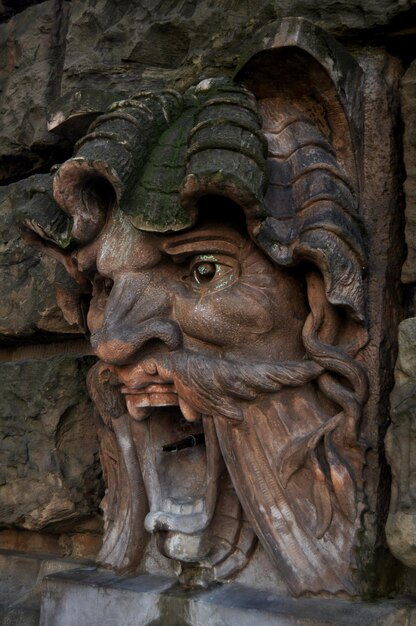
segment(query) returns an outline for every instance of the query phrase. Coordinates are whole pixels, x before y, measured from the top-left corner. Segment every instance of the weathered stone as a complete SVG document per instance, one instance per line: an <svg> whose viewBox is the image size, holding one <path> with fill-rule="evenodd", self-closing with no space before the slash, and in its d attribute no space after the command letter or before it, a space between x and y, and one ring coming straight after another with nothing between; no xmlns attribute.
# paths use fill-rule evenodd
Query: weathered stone
<svg viewBox="0 0 416 626"><path fill-rule="evenodd" d="M414 61L404 75L402 79L402 86L401 90L402 102L402 114L404 125L403 147L404 151L404 164L406 173L406 177L404 185L406 200L406 227L405 232L408 251L406 261L403 267L402 276L402 280L407 283L416 281L416 61Z"/></svg>
<svg viewBox="0 0 416 626"><path fill-rule="evenodd" d="M10 20L0 25L0 39L3 49L0 76L2 91L0 106L3 124L0 136L0 178L7 179L24 175L67 156L68 144L56 135L47 133L45 107L58 98L80 90L117 91L121 95L129 95L140 89L190 85L203 75L230 74L244 52L247 40L262 26L288 16L303 16L339 35L350 31L385 26L411 9L413 0L392 1L344 0L338 3L298 0L295 4L290 0L278 3L268 0L255 3L245 0L224 11L222 6L202 0L191 4L184 0L176 3L132 2L124 0L108 11L105 2L90 0L75 3L21 0L17 3L3 2L0 8L0 20ZM90 118L85 110L81 116L72 115L68 136L72 138L83 131L76 129L79 122L85 125ZM68 33L68 11L71 15Z"/></svg>
<svg viewBox="0 0 416 626"><path fill-rule="evenodd" d="M11 18L12 16L25 10L29 7L33 5L38 4L44 0L2 0L0 3L0 20L5 21Z"/></svg>
<svg viewBox="0 0 416 626"><path fill-rule="evenodd" d="M42 582L44 576L77 567L82 563L86 564L89 560L77 561L51 556L30 554L9 550L0 550L0 626L38 626L40 615L40 605Z"/></svg>
<svg viewBox="0 0 416 626"><path fill-rule="evenodd" d="M64 340L56 340L52 343L41 343L17 345L15 344L6 344L0 348L0 362L12 362L28 360L33 360L49 358L63 354L67 355L82 356L91 355L92 351L89 342L84 338L73 338Z"/></svg>
<svg viewBox="0 0 416 626"><path fill-rule="evenodd" d="M85 376L92 359L84 358L57 357L52 359L4 364L0 365L0 376L2 383L2 403L0 411L1 420L2 458L0 494L0 526L5 527L16 527L32 530L37 530L70 520L72 529L77 521L97 511L101 493L100 470L98 459L97 443L91 404L87 397L85 386Z"/></svg>
<svg viewBox="0 0 416 626"><path fill-rule="evenodd" d="M344 69L340 72L336 57L317 52L318 62L324 62L325 72L334 80L335 75L341 82L337 82L337 93L323 104L327 108L323 116L321 95L323 100L331 93L322 76L307 89L300 86L305 77L301 53L289 72L273 75L273 85L285 84L286 95L292 91L291 104L311 114L321 131L328 122L332 132L327 133L335 149L335 160L342 164L349 182L360 189L359 218L364 223L365 250L369 255L368 272L363 276L366 307L355 307L359 320L344 327L353 300L352 309L361 297L360 273L365 259L350 282L350 301L336 302L343 314L333 324L340 322L342 329L335 341L353 352L363 346L357 338L365 309L368 310L370 341L359 351L356 373L363 364L370 378L370 397L361 419L354 417L359 429L358 441L335 437L335 446L343 440L340 465L333 453L333 440L322 438L317 443L316 463L329 490L315 486L310 508L303 512L300 533L315 518L322 523L313 525L312 549L318 544L328 542L325 533L332 523L332 528L347 528L354 523L361 545L357 545L354 554L359 555L352 565L354 583L361 592L380 593L384 576L394 577L387 560L375 567L373 557L379 557L384 549L384 522L388 505L388 469L383 459L382 438L388 422L388 394L392 383L392 362L395 354L397 320L402 317L397 296L400 265L403 258L400 189L402 174L398 152L400 133L397 91L402 66L394 54L411 59L411 48L400 51L399 38L384 37L405 25L406 16L415 16L413 0L261 0L255 3L245 0L229 3L200 0L122 0L111 5L102 0L79 0L75 2L19 0L0 3L0 22L15 16L0 27L0 37L6 40L6 67L2 75L4 87L0 107L7 108L0 140L4 149L4 159L0 160L0 177L14 179L61 157L67 148L60 137L46 133L45 105L52 103L49 130L72 141L86 132L88 124L116 97L130 98L141 89L173 87L180 91L208 76L230 76L243 57L254 33L266 25L277 30L283 16L302 15L344 38L364 71L364 82L361 86L359 73L357 83L342 83ZM117 173L125 186L140 179L140 193L122 199L121 212L112 217L107 212L97 227L107 228L104 238L98 237L89 249L75 249L69 237L68 222L49 228L41 213L35 211L35 224L46 226L35 231L49 241L54 241L67 253L73 251L73 259L89 269L84 273L95 284L90 323L95 331L102 325L104 305L110 301L101 339L123 330L117 340L124 341L128 335L130 347L137 348L137 323L146 307L151 307L163 297L169 275L159 285L155 277L153 297L141 296L124 309L128 295L136 291L116 285L123 272L130 281L146 244L162 239L148 234L149 227L163 232L162 226L183 223L173 217L172 206L180 207L175 192L180 187L182 204L192 198L185 208L193 210L200 200L196 192L205 184L205 189L226 192L224 169L227 176L235 171L240 176L232 191L238 194L231 197L246 208L254 195L262 201L262 178L251 168L240 167L245 161L239 151L241 139L256 164L262 161L261 150L256 151L233 118L232 131L215 132L197 129L190 141L179 141L176 133L164 137L156 148L150 136L148 147L142 139L147 135L143 132L133 146L132 133L126 121L134 108L127 102L124 119L119 120L120 151L116 154L117 168L110 166L106 172ZM89 493L89 465L97 472L96 456L91 457L91 446L97 446L85 436L91 416L85 399L70 397L72 375L64 375L64 383L49 370L27 374L26 365L15 363L15 373L8 375L5 401L7 476L11 476L12 487L9 482L0 488L11 507L0 509L0 522L3 510L13 521L2 522L19 528L0 532L0 544L30 549L30 545L75 556L94 555L100 542L99 529L83 531L79 522L79 515L90 515L98 506L97 475L92 476L93 495ZM18 346L19 340L54 339L51 333L79 332L79 314L67 317L66 323L56 302L53 285L65 279L53 259L41 259L20 241L11 218L23 203L29 205L33 198L26 182L3 190L4 227L0 227L4 245L0 251L0 288L3 302L0 303L0 335L7 347L0 354L3 359L18 359L29 351L26 345ZM138 421L142 416L135 388L128 400L132 415L128 419L123 402L109 391L110 372L101 371L95 388L99 409L104 409L102 426L103 458L110 488L104 503L107 512L108 555L104 550L100 560L125 569L123 546L131 542L131 554L142 539L138 535L143 534L142 509L137 513L138 498L127 498L139 493L142 503L144 500L140 474L125 441L137 445L149 425ZM156 594L142 599L139 611L145 612L147 605L156 623L169 624L168 610L177 617L176 623L210 623L218 618L227 623L235 619L242 626L245 619L250 626L260 615L268 624L400 624L405 620L416 624L415 608L390 609L387 605L379 612L345 604L345 609L332 612L326 603L323 610L300 604L291 616L292 606L279 599L276 615L267 613L271 606L260 605L264 597L246 592L247 601L243 608L232 594L223 593L224 606L217 611L217 601L201 603L196 609L192 599L183 601L183 592L167 599ZM411 454L416 428L413 424L416 407L415 357L411 344L416 342L414 330L407 328L406 350L402 350L397 370L396 390L391 401L395 403L389 445L394 480L401 482L393 490L392 513L387 528L392 551L409 567L416 567L416 518L412 511L416 499L413 475L416 473ZM245 473L259 487L253 490L250 483L246 489L242 472L235 472L233 484L239 486L239 497L249 514L250 526L256 530L265 545L282 542L279 568L291 543L282 539L283 534L280 526L277 539L270 540L270 528L265 530L255 520L265 521L260 510L275 501L277 490L271 490L273 480L263 480L266 469L272 476L277 462L282 479L281 443L277 443L271 454L266 453L275 439L260 434L257 454L237 454L251 426L253 433L259 420L264 425L266 412L247 415L245 430L237 426L222 431L218 424L224 455L232 469L237 460L242 468L252 462L251 469ZM416 99L415 67L412 64L402 83L406 178L408 260L403 271L404 282L415 281L415 242L416 218L414 212L416 194L413 188L415 153L413 106ZM78 589L59 596L70 621L78 598L83 602L75 619L93 624L97 618L102 624L111 619L120 621L120 612L126 625L131 616L132 623L137 623L137 605L124 595L117 596L112 586L88 591ZM237 574L238 582L263 585L265 579L255 574L263 568L266 577L271 573L272 562L263 554L263 560L258 560L258 551L254 551L253 530L248 526L245 516L235 518L242 529L237 542L232 538L237 565L249 560L247 568ZM261 245L273 251L274 262L290 263L298 225L291 215L291 227L284 231L284 226L262 232ZM77 154L83 156L86 148L84 170L77 173L84 182L86 172L104 175L99 161L107 158L115 135L107 120L94 130L102 134L96 141L93 165L88 141ZM183 542L165 538L166 528L161 528L158 549L165 542L164 550L178 549L179 556L185 555L181 572L182 581L192 580L192 571L186 580L187 559L206 548L199 538L188 534ZM169 437L170 445L155 436L155 455L161 447L172 454L175 446L201 440L201 425L185 426L192 435ZM65 208L76 217L77 211L91 208L103 190L93 186L82 189L81 200L75 210L70 207L83 185L78 185ZM35 612L19 605L7 618L7 624L36 624ZM151 157L144 168L126 169L121 144L127 147L137 160L141 149ZM309 472L313 456L306 459L301 446L294 451L295 483L301 473ZM287 170L302 165L302 150L292 160L289 168L270 168L278 184L285 187ZM336 372L333 383L344 386L344 393L356 393L357 376L345 380L345 370ZM200 113L199 122L210 120L215 108L227 117L229 104L215 102ZM185 469L167 474L163 487L177 487L181 477L184 484L190 472ZM52 382L55 395L44 411L38 402L38 395ZM193 388L188 385L181 398L192 420L196 416L190 397ZM67 285L66 305L67 314L79 294L73 283ZM94 246L101 247L99 272L107 261L107 271L99 277L93 260ZM339 295L345 278L342 269L328 287ZM222 151L220 160L214 143L218 136L225 137L223 146L233 152L229 159ZM355 216L348 228L348 245L358 243ZM353 552L344 546L340 558L334 560L336 569L345 565ZM292 574L274 574L272 586L280 585L285 594L285 585ZM95 237L99 229L87 233L79 219L78 241ZM239 194L245 183L258 183L258 194ZM311 550L300 550L298 572L305 574L304 561ZM125 355L110 354L111 365L117 357L121 372L130 362L123 362ZM168 187L175 191L170 211L163 197ZM295 436L297 411L290 411L289 430ZM70 171L60 190L63 203L73 172ZM237 121L247 123L249 103L245 102ZM204 317L197 330L211 328L215 324L209 316ZM309 411L298 432L301 436L315 414ZM241 349L252 349L244 362L248 363L258 339L247 342ZM200 265L205 278L214 272L211 262ZM252 506L248 498L261 492L264 501ZM363 48L362 40L371 28L371 46ZM288 208L292 204L279 201L277 190L273 206ZM183 427L183 423L166 424L166 433ZM326 575L330 586L334 578L326 574L326 567L316 567L319 575ZM331 249L336 256L343 246L322 246L326 253ZM66 9L71 13L68 37L66 38ZM195 92L187 92L185 108L192 102ZM201 298L198 313L206 307L209 297ZM62 383L68 396L61 400L58 388ZM351 477L359 497L347 489ZM305 591L310 591L311 576L305 575ZM187 299L188 305L201 283L197 283ZM364 111L364 129L355 123ZM348 124L341 121L343 107L348 113ZM306 491L315 482L304 480L302 489ZM179 163L179 185L172 165ZM335 501L335 488L341 486L341 498ZM189 504L170 502L170 505L185 509ZM288 508L296 501L297 494L290 494ZM259 50L266 44L262 37L255 43ZM327 339L326 331L318 328L318 337ZM357 398L345 403L347 414ZM215 320L228 310L222 306L215 316ZM281 297L283 311L291 298ZM147 569L147 552L139 565ZM186 171L189 177L181 188L182 174ZM307 260L308 264L316 261L315 250ZM352 132L353 151L346 148ZM365 375L360 378L361 392L365 387ZM66 349L66 343L56 344L56 350ZM153 496L150 482L146 476L148 493ZM255 464L264 454L269 461ZM262 90L252 90L261 101ZM182 280L178 300L186 287ZM334 162L324 159L326 167L331 168ZM122 236L125 246L118 246L118 237ZM38 390L34 391L33 378L37 377ZM19 492L19 481L24 481L25 489ZM301 393L294 393L298 402L303 400ZM146 459L146 450L141 451L141 462ZM20 67L13 67L15 53ZM20 377L22 381L16 388L12 384ZM357 404L364 404L365 390ZM105 185L102 200L111 187ZM301 510L307 498L299 498ZM112 250L114 264L108 269ZM142 221L131 215L141 212ZM280 442L287 436L287 430L277 440ZM111 596L105 607L100 601ZM355 178L353 170L355 160L358 165ZM288 326L286 336L289 336L294 326ZM303 293L303 282L295 293ZM236 381L236 367L230 385ZM57 440L62 443L51 453ZM147 107L153 117L154 105ZM268 488L272 497L263 497ZM217 370L209 368L209 378ZM273 430L277 420L269 420ZM12 402L9 387L16 396ZM213 345L209 357L218 349ZM129 465L127 478L123 467ZM167 265L166 251L161 252ZM151 331L158 330L157 320ZM195 314L188 323L195 324ZM286 348L281 358L288 358ZM260 293L262 284L254 286ZM131 268L126 259L130 253ZM150 275L148 264L143 268ZM343 202L345 195L336 196ZM253 240L258 234L253 228ZM216 339L221 335L221 329L216 333ZM41 349L33 345L34 353ZM236 611L230 605L239 604ZM333 556L334 547L327 551ZM335 223L335 230L343 226ZM192 265L192 272L200 271ZM295 313L301 315L302 306ZM58 623L54 616L50 623ZM191 472L194 479L198 471ZM29 379L28 388L22 391Z"/></svg>
<svg viewBox="0 0 416 626"><path fill-rule="evenodd" d="M363 540L358 558L366 559L366 543L371 534L375 533L375 542L382 547L384 543L384 527L389 505L389 471L381 444L389 421L389 394L393 385L393 371L396 355L398 323L403 316L397 294L401 269L405 251L400 216L402 208L400 189L401 178L399 145L398 141L400 124L398 91L401 72L400 62L381 49L368 48L361 50L357 56L364 73L364 121L363 154L364 174L360 208L364 223L369 253L369 265L367 289L369 322L371 330L368 344L362 354L368 370L372 391L366 406L361 435L366 447L366 469L365 476L369 506L364 519L369 534ZM378 577L390 576L392 583L396 575L393 564L383 568L376 565L374 572Z"/></svg>
<svg viewBox="0 0 416 626"><path fill-rule="evenodd" d="M182 0L175 2L149 0L145 2L122 0L108 12L105 0L85 0L84 2L72 3L63 77L63 91L84 88L119 90L129 96L138 89L162 88L169 84L182 87L194 83L203 76L210 76L232 72L245 48L247 42L258 29L272 21L291 16L301 16L337 34L353 29L364 29L387 24L392 18L412 7L412 0L382 0L343 0L334 4L333 0L309 0L285 1L263 0L254 3L249 0L241 0L232 5L204 0L193 2Z"/></svg>
<svg viewBox="0 0 416 626"><path fill-rule="evenodd" d="M63 43L67 5L50 0L30 7L11 18L9 22L0 25L0 114L2 121L0 132L0 179L8 179L27 174L48 163L54 163L58 158L58 137L47 132L45 110L49 101L59 95L59 78L64 48Z"/></svg>
<svg viewBox="0 0 416 626"><path fill-rule="evenodd" d="M3 43L2 97L0 102L3 124L0 140L0 176L7 179L29 173L44 165L58 160L69 146L55 135L47 133L45 107L58 97L83 90L116 91L127 96L139 89L178 85L182 87L196 81L202 74L209 75L231 73L244 49L247 40L260 26L291 15L301 15L338 34L352 30L386 25L390 20L411 8L411 0L398 3L386 0L382 3L357 1L353 4L345 0L334 7L332 2L309 2L298 0L295 6L288 0L278 5L270 0L264 0L254 5L247 0L224 12L220 5L213 5L203 0L191 5L183 0L179 3L144 4L125 0L108 12L103 2L58 3L49 0L41 3L22 1L15 6L3 5L3 19L9 18L8 22L0 25L0 39ZM69 134L71 138L82 132L75 127L81 120L84 125L91 119L84 110L82 116L72 115ZM66 38L68 11L70 11L70 27ZM61 69L65 69L61 86Z"/></svg>
<svg viewBox="0 0 416 626"><path fill-rule="evenodd" d="M399 353L395 371L395 386L391 396L391 418L392 422L386 440L386 447L389 461L392 471L392 492L389 516L386 531L388 542L393 554L408 567L416 568L416 458L414 452L414 448L416 444L416 318L408 318L401 323L399 329Z"/></svg>
<svg viewBox="0 0 416 626"><path fill-rule="evenodd" d="M57 100L52 103L48 108L48 130L63 136L67 137L73 141L78 139L85 134L89 126L100 113L104 113L111 104L116 101L121 99L121 94L114 93L106 91L88 90L76 90L76 91L64 94Z"/></svg>
<svg viewBox="0 0 416 626"><path fill-rule="evenodd" d="M74 525L68 524L64 533L48 532L44 530L38 531L31 531L14 528L0 530L0 550L10 550L31 553L49 554L53 556L71 558L95 558L101 546L103 529L102 516L98 514L81 521L75 520Z"/></svg>
<svg viewBox="0 0 416 626"><path fill-rule="evenodd" d="M37 333L45 334L56 333L80 333L80 328L76 323L70 324L65 320L56 300L57 294L57 282L62 286L68 286L68 278L54 259L43 257L23 240L15 219L19 211L24 211L27 206L36 201L37 210L41 212L51 201L48 191L51 185L51 177L47 175L36 175L18 183L0 188L0 291L2 295L0 306L0 337L4 340L14 340L18 337L27 337Z"/></svg>
<svg viewBox="0 0 416 626"><path fill-rule="evenodd" d="M399 388L410 382L416 381L416 318L410 318L400 323L398 336L399 346L399 352L396 364L395 377L396 387ZM400 393L395 391L392 397L392 402L393 408L398 407L400 403Z"/></svg>
<svg viewBox="0 0 416 626"><path fill-rule="evenodd" d="M381 602L351 602L335 599L290 599L268 592L255 591L242 585L221 586L206 590L191 591L179 589L172 579L160 576L117 577L108 572L79 569L50 575L45 578L43 591L40 626L71 626L75 624L87 624L91 626L109 626L120 623L120 615L124 626L136 626L138 619L141 626L250 626L339 626L391 626L415 625L416 617L416 603L408 598Z"/></svg>

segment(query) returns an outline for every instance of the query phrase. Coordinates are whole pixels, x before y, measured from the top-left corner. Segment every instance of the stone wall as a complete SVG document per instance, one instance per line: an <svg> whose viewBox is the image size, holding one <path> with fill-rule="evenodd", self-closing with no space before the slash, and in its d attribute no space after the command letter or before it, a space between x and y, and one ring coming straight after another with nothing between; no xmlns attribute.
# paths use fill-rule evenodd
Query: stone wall
<svg viewBox="0 0 416 626"><path fill-rule="evenodd" d="M415 238L415 77L416 3L411 0L313 0L253 1L125 0L110 4L101 0L48 0L41 2L4 0L0 5L0 287L0 353L2 465L0 475L0 547L45 551L58 555L95 556L101 530L99 503L103 495L93 411L85 389L85 373L92 361L78 320L65 318L61 306L71 290L58 262L45 257L23 240L13 218L39 194L49 194L51 167L71 156L75 141L84 134L89 124L114 101L143 89L170 87L182 90L205 77L233 74L258 29L287 16L303 16L330 32L354 55L367 72L367 114L374 120L366 140L368 163L376 159L381 197L365 199L368 224L378 209L386 216L388 240L376 242L386 262L375 281L385 281L388 297L380 300L380 313L390 323L390 333L379 339L384 352L374 375L379 376L384 390L381 403L371 409L381 414L380 429L386 431L388 416L387 396L392 386L392 366L396 350L396 328L399 320L412 314L413 285L416 279ZM406 288L398 284L399 269L405 257L402 184L405 192L408 256L402 274ZM379 152L380 136L387 126L389 131ZM403 130L404 164L401 155ZM377 127L376 117L384 121ZM385 463L381 471L389 473Z"/></svg>

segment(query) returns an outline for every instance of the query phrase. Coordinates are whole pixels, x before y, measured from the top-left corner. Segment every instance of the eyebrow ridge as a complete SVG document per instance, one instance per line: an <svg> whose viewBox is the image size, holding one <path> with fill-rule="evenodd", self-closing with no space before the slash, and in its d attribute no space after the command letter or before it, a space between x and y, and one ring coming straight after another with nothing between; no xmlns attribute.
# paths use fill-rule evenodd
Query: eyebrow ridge
<svg viewBox="0 0 416 626"><path fill-rule="evenodd" d="M164 251L171 255L180 254L183 252L184 248L187 248L191 245L196 243L201 244L207 243L218 244L215 246L225 251L235 252L240 246L230 238L211 235L202 235L198 236L193 234L187 238L185 235L178 240L166 242L163 247Z"/></svg>

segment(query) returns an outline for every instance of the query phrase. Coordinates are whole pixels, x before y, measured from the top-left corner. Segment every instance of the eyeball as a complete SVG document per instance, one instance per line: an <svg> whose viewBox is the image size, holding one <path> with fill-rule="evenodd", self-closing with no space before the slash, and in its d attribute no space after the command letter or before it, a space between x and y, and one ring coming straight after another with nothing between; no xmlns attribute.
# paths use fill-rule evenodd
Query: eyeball
<svg viewBox="0 0 416 626"><path fill-rule="evenodd" d="M199 291L203 290L207 293L218 291L232 284L239 277L239 265L236 259L225 255L207 254L201 254L191 259L190 268L188 277L194 289Z"/></svg>
<svg viewBox="0 0 416 626"><path fill-rule="evenodd" d="M217 273L218 267L217 263L209 262L201 262L193 265L193 277L195 281L199 284L206 284L212 281L215 277Z"/></svg>

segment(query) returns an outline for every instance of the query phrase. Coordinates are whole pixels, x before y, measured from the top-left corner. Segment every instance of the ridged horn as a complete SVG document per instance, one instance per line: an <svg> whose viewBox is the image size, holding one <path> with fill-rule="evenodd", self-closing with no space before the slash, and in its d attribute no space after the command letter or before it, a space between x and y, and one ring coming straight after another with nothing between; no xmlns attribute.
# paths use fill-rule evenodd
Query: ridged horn
<svg viewBox="0 0 416 626"><path fill-rule="evenodd" d="M157 94L143 92L129 99L113 104L107 113L97 118L90 127L88 134L76 144L76 155L62 165L55 176L54 185L54 194L57 202L73 219L73 227L72 234L75 240L82 243L91 240L99 231L105 220L106 210L116 202L121 205L125 192L146 163L150 151L162 132L171 124L181 111L182 99L176 92L167 90Z"/></svg>
<svg viewBox="0 0 416 626"><path fill-rule="evenodd" d="M186 159L186 174L180 193L182 205L189 210L195 210L200 197L209 194L224 195L245 208L250 218L264 216L263 199L267 184L266 169L267 143L261 131L261 120L258 114L254 97L248 90L237 85L221 84L209 90L195 115L193 128L190 134Z"/></svg>
<svg viewBox="0 0 416 626"><path fill-rule="evenodd" d="M324 278L327 299L333 304L342 306L356 321L363 323L365 319L363 276L366 260L359 209L362 163L361 149L362 109L360 99L362 91L362 71L354 59L334 40L319 28L301 18L289 18L258 33L263 49L255 51L237 72L236 79L255 95L264 133L268 144L268 165L269 185L264 200L266 218L249 222L248 227L252 236L269 256L280 265L289 266L310 261L319 268Z"/></svg>

